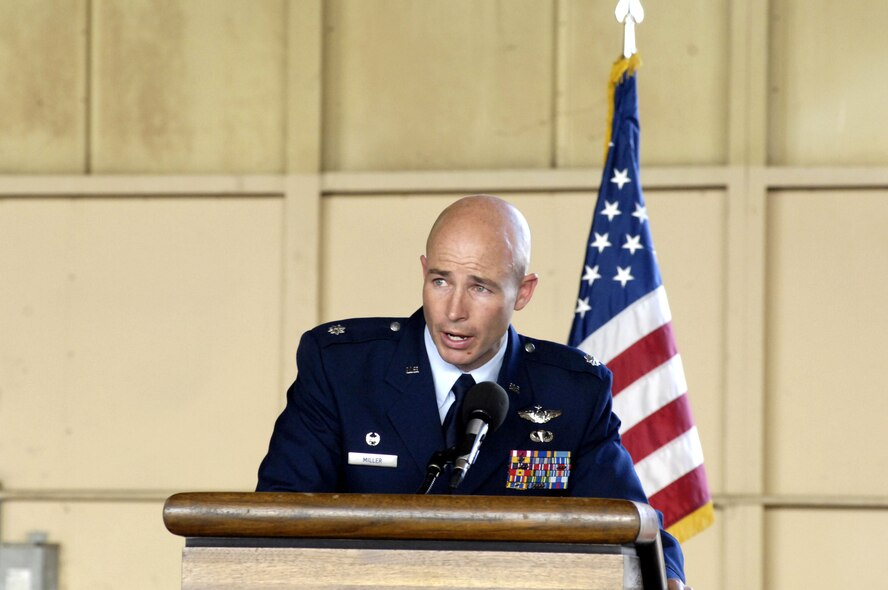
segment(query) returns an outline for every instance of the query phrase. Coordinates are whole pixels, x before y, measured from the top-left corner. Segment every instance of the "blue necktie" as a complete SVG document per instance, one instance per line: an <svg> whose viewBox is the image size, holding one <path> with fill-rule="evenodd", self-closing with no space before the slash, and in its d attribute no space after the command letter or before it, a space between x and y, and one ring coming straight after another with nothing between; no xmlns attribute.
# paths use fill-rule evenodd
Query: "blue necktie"
<svg viewBox="0 0 888 590"><path fill-rule="evenodd" d="M455 396L455 400L451 405L444 419L442 426L445 435L446 447L448 449L454 446L457 441L457 428L459 420L459 414L466 392L476 384L473 378L470 374L462 374L457 380L452 388L452 390Z"/></svg>

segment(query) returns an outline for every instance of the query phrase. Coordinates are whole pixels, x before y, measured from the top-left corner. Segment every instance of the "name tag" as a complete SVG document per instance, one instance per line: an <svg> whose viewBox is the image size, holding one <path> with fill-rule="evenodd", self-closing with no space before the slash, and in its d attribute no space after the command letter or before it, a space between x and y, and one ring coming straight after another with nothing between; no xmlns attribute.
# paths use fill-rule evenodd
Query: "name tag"
<svg viewBox="0 0 888 590"><path fill-rule="evenodd" d="M360 465L376 467L382 467L397 468L398 455L379 454L348 452L348 465Z"/></svg>

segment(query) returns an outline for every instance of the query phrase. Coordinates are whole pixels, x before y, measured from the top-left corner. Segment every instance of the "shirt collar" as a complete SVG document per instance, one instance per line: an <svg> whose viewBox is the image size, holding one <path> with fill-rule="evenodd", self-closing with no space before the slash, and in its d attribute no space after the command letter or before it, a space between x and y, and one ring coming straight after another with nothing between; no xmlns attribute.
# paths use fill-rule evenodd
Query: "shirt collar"
<svg viewBox="0 0 888 590"><path fill-rule="evenodd" d="M424 342L432 373L439 412L442 422L454 397L450 391L456 381L463 372L455 366L445 361L440 355L430 334L427 325L424 330ZM501 346L495 355L486 363L480 367L469 372L477 384L487 380L496 382L502 366L509 338L504 335Z"/></svg>

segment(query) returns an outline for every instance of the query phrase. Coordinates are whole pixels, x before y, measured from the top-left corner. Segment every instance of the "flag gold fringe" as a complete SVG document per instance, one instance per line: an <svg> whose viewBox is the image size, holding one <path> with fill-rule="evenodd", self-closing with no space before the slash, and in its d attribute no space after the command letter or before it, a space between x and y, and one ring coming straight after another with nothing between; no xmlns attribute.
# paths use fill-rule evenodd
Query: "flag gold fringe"
<svg viewBox="0 0 888 590"><path fill-rule="evenodd" d="M616 86L623 78L627 74L632 76L642 64L639 54L635 53L629 58L622 57L615 62L611 70L608 88L608 116L605 134L604 151L604 161L606 162L611 140L612 129L614 113L614 98Z"/></svg>
<svg viewBox="0 0 888 590"><path fill-rule="evenodd" d="M714 509L711 501L704 505L668 528L667 531L675 537L681 543L710 526L715 520L714 513Z"/></svg>

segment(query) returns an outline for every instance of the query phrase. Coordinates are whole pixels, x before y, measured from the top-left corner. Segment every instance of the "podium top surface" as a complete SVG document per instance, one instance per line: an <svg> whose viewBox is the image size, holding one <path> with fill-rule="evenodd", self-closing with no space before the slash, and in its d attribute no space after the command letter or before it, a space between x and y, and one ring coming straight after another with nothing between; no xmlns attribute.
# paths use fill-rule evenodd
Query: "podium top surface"
<svg viewBox="0 0 888 590"><path fill-rule="evenodd" d="M651 506L626 500L582 498L361 494L193 492L173 495L165 503L163 517L168 530L174 534L187 537L233 537L427 540L502 541L545 543L630 544L650 542L658 536L659 522Z"/></svg>

